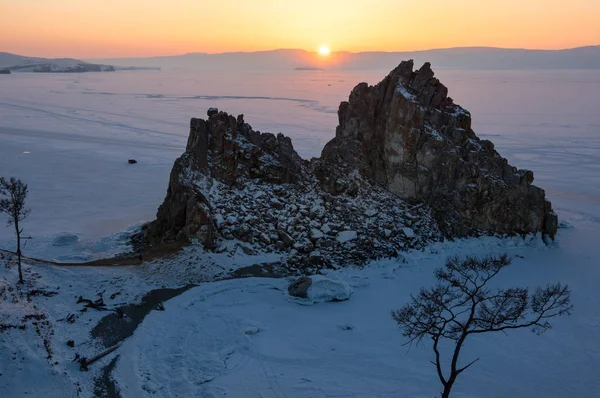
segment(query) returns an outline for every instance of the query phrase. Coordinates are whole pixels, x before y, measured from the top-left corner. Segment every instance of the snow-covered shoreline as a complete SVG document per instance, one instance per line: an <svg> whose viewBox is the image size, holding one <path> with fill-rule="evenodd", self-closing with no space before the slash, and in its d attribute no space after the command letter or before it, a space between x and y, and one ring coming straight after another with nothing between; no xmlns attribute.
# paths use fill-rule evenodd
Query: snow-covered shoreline
<svg viewBox="0 0 600 398"><path fill-rule="evenodd" d="M501 239L488 237L435 244L422 251L405 252L400 259L376 261L365 267L330 271L329 277L345 280L354 290L348 302L301 305L286 294L289 279L246 278L207 283L230 269L273 259L243 255L209 254L190 248L179 256L136 267L84 267L26 266L26 279L35 280L33 287L58 292L54 297L34 297L33 304L51 320L53 359L45 361L43 344L29 323L24 331L10 330L2 333L0 393L8 396L60 389L60 396L75 396L77 382L84 397L93 395L93 380L110 361L118 356L112 375L123 396L261 396L388 396L427 397L438 392L427 343L408 349L389 314L423 286L433 283L433 272L449 255L479 255L509 253L514 264L501 274L498 285L534 286L557 281L571 284L575 309L573 316L553 321L554 328L540 337L524 331L475 339L467 345L465 355L482 357L480 363L463 376L456 388L457 396L472 397L490 396L549 397L583 396L599 387L593 372L600 363L598 340L594 338L600 330L600 309L594 302L600 271L588 250L598 225L575 220L572 227L560 230L556 246L546 246L539 237ZM101 343L89 337L89 331L107 312L89 310L80 314L81 304L75 304L79 295L92 299L101 292L108 308L138 302L147 291L162 287L179 287L191 281L204 283L163 304L165 311L151 311L135 332L119 349L90 367L90 372L80 372L77 363L70 362L76 353L90 357L103 350ZM1 266L5 279L15 279L15 266L8 270ZM23 377L36 377L36 384L22 384ZM74 324L64 321L69 314L75 314ZM75 348L66 346L67 339L75 340Z"/></svg>

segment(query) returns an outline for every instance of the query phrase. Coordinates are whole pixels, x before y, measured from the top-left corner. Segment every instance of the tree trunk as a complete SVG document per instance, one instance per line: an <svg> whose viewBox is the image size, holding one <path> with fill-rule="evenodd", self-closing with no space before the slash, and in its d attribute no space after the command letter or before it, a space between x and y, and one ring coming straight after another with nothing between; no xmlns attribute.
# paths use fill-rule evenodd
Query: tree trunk
<svg viewBox="0 0 600 398"><path fill-rule="evenodd" d="M19 279L19 283L24 283L22 272L21 261L21 246L20 248L21 243L20 232L19 227L18 220L15 220L15 226L17 238L17 247L18 267Z"/></svg>
<svg viewBox="0 0 600 398"><path fill-rule="evenodd" d="M448 398L450 397L450 393L453 383L451 380L444 385L444 389L442 394L442 398Z"/></svg>

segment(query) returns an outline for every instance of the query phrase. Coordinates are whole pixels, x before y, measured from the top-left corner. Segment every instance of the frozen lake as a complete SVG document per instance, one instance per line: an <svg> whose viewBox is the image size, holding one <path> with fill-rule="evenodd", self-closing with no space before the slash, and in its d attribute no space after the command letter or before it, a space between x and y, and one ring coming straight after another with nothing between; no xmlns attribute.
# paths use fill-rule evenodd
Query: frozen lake
<svg viewBox="0 0 600 398"><path fill-rule="evenodd" d="M559 230L557 245L546 246L539 237L503 239L488 237L439 243L425 250L403 253L405 263L395 260L377 261L360 270L347 268L333 274L351 284L355 292L349 302L305 306L288 299L285 280L251 278L204 284L166 303L166 311L153 311L118 351L120 357L113 374L124 397L153 396L265 396L431 397L440 389L429 361L431 354L428 344L407 348L388 312L433 282L432 269L442 265L447 255L510 254L516 264L499 279L504 284L532 286L559 281L571 285L575 310L572 317L557 319L551 330L539 337L525 330L471 339L461 355L464 360L481 356L483 360L458 379L456 397L588 397L600 388L596 374L600 363L600 327L598 245L600 230L600 71L472 71L440 70L437 76L447 85L454 100L472 112L476 134L495 143L497 150L515 166L534 170L537 184L546 190L565 227ZM19 177L29 184L31 214L24 227L35 239L27 242L26 255L64 259L76 254L84 258L103 256L119 249L121 231L152 218L163 199L173 161L185 150L190 117L203 117L212 105L234 114L243 113L253 128L290 135L302 157L318 156L324 144L334 136L337 107L358 81L377 83L388 71L253 73L249 74L172 71L67 75L17 74L0 77L0 175ZM40 284L61 287L58 297L38 301L54 321L80 309L73 297L118 292L114 302L128 302L154 288L180 286L194 276L204 275L214 262L222 271L269 260L265 256L200 253L143 267L34 267ZM0 353L4 377L0 382L0 395L30 395L91 396L93 372L81 372L70 362L74 352L63 341L74 338L84 354L91 327L101 314L89 311L76 323L54 322L57 367L48 368L32 328L8 336ZM78 233L80 243L66 247L52 247L53 237L62 232ZM14 246L11 228L0 228L0 248ZM6 281L15 279L15 270L2 266ZM12 352L27 353L17 362ZM127 165L128 158L138 159L138 165Z"/></svg>
<svg viewBox="0 0 600 398"><path fill-rule="evenodd" d="M153 218L164 197L172 162L184 151L190 117L204 117L208 107L214 106L233 114L244 113L246 121L256 129L290 135L298 152L304 157L318 156L324 144L334 136L339 102L345 100L353 87L362 80L375 85L388 71L362 71L342 72L320 71L258 72L193 72L178 70L75 74L14 74L0 77L0 175L19 177L29 184L31 215L25 223L26 233L37 238L28 243L28 253L47 252L47 243L56 233L71 232L79 235L83 245ZM514 165L534 171L537 185L545 189L562 219L600 220L600 102L600 71L476 71L438 70L437 77L448 86L452 98L472 113L474 129L478 135L494 142L498 151ZM12 240L11 229L0 228L0 247L10 247ZM90 253L103 251L102 244L85 247ZM127 164L129 157L140 162L133 166Z"/></svg>

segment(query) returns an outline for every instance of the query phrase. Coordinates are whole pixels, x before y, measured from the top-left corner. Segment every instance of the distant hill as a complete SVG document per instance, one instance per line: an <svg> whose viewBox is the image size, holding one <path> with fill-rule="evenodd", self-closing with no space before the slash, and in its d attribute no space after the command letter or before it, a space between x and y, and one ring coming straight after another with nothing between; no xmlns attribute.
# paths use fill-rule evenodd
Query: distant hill
<svg viewBox="0 0 600 398"><path fill-rule="evenodd" d="M114 66L90 63L83 61L69 58L51 59L24 56L0 52L0 69L7 70L14 72L58 73L104 72L108 72L115 71Z"/></svg>
<svg viewBox="0 0 600 398"><path fill-rule="evenodd" d="M194 69L212 69L281 70L354 69L389 69L397 65L401 60L414 59L417 65L429 61L438 69L517 70L530 69L600 69L600 45L561 50L540 50L508 49L485 47L468 47L406 52L362 52L358 53L342 52L334 52L325 58L316 53L302 50L291 50L287 49L255 52L233 52L216 54L194 53L172 56L144 58L108 59L94 61L118 65L131 65L141 67L177 68Z"/></svg>

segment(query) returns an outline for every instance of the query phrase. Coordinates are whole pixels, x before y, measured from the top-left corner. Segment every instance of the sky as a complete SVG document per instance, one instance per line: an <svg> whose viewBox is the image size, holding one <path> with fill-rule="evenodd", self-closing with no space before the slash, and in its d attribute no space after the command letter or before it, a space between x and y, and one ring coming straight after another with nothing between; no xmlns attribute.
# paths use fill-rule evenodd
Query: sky
<svg viewBox="0 0 600 398"><path fill-rule="evenodd" d="M600 0L430 0L426 1L410 0L104 0L0 0L0 51L32 56L94 58L172 55L193 52L257 51L284 48L297 48L315 52L324 44L334 51L405 51L468 46L489 46L511 48L558 49L600 44Z"/></svg>

